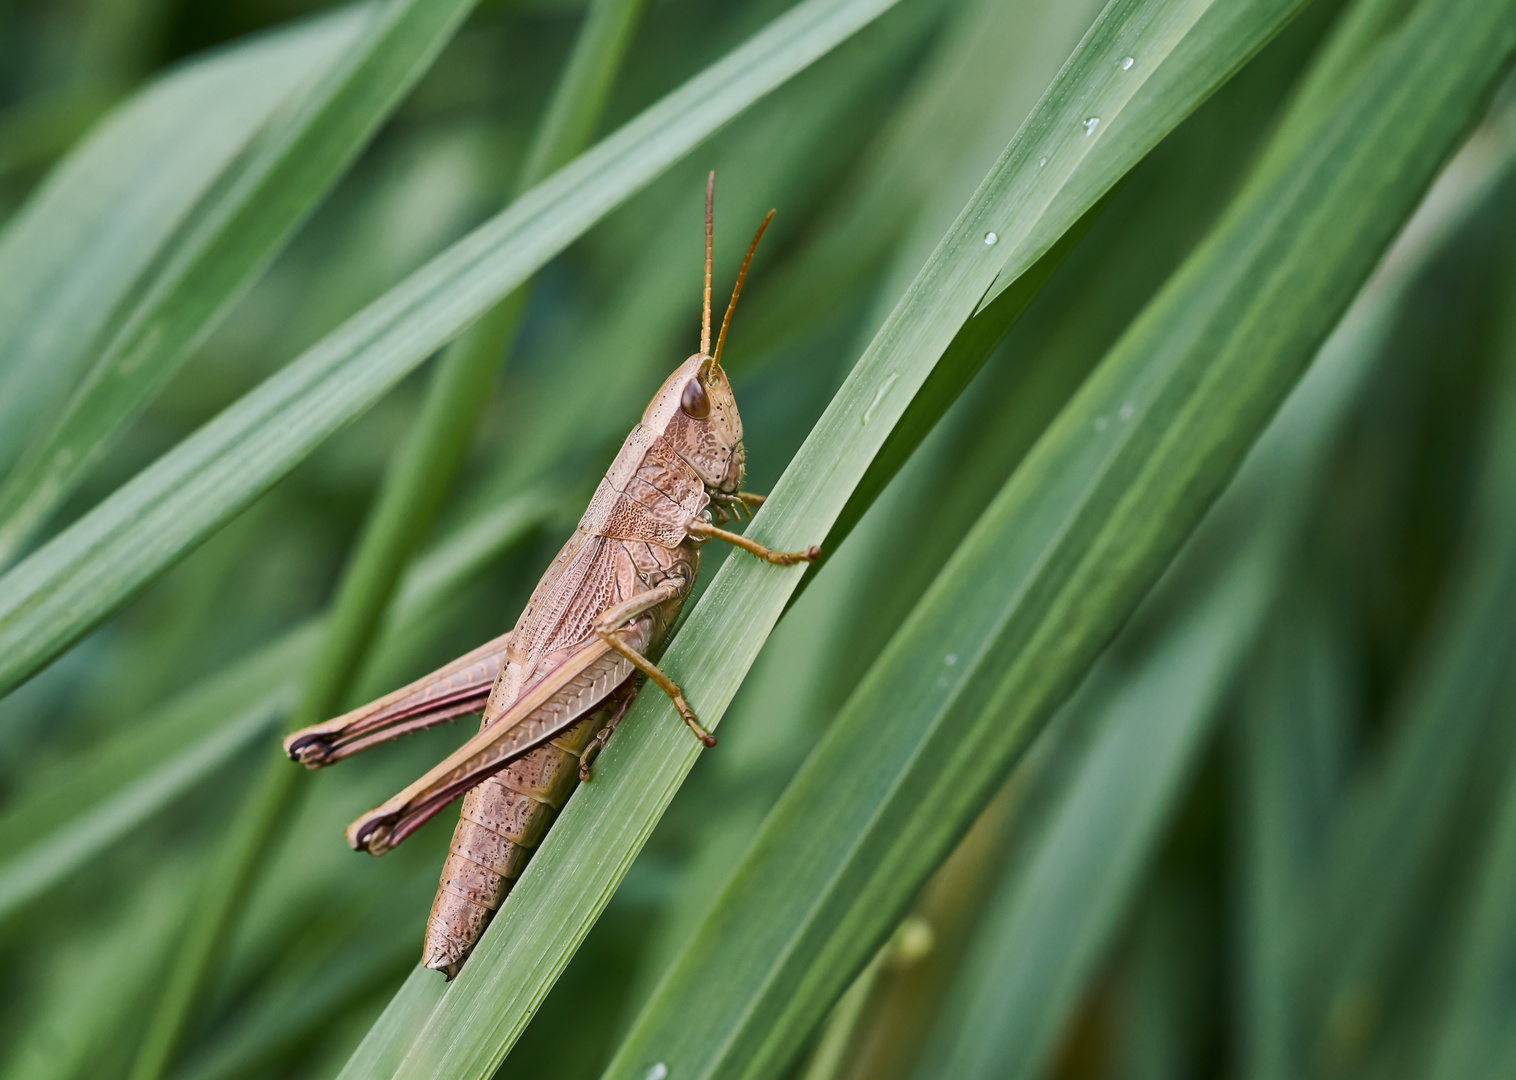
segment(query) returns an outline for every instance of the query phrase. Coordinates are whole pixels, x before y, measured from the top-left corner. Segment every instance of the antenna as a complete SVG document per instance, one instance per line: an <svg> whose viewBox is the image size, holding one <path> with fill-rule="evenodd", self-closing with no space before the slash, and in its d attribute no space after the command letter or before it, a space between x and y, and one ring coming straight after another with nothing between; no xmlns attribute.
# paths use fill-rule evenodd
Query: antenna
<svg viewBox="0 0 1516 1080"><path fill-rule="evenodd" d="M734 289L722 322L711 364L712 369L718 366L733 311L741 291L749 266L758 244L776 211L772 208L765 217L758 228L741 265Z"/></svg>
<svg viewBox="0 0 1516 1080"><path fill-rule="evenodd" d="M714 169L709 174L707 183L705 217L705 242L704 285L700 350L702 355L706 356L710 355L711 339L711 296L712 270L713 226Z"/></svg>

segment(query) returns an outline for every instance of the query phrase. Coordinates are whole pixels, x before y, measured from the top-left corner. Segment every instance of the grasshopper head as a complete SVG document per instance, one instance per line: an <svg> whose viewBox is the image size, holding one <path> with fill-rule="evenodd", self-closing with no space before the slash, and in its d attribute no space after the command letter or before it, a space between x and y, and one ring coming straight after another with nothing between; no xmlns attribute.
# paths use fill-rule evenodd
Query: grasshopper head
<svg viewBox="0 0 1516 1080"><path fill-rule="evenodd" d="M643 426L662 435L680 457L693 467L709 490L730 494L739 491L744 477L745 456L741 423L729 381L720 363L729 323L755 250L774 213L771 209L760 225L743 260L713 351L710 347L714 171L707 179L705 219L705 264L701 346L666 381L644 414Z"/></svg>
<svg viewBox="0 0 1516 1080"><path fill-rule="evenodd" d="M643 426L662 435L676 453L694 469L709 489L729 493L738 491L743 480L745 456L741 421L726 373L708 356L698 353L691 356L669 376L644 413Z"/></svg>

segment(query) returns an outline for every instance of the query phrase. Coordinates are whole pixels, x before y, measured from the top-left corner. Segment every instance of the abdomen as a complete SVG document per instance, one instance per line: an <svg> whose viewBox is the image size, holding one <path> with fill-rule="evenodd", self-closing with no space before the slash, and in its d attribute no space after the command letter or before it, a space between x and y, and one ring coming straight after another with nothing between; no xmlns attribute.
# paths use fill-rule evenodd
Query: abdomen
<svg viewBox="0 0 1516 1080"><path fill-rule="evenodd" d="M578 778L579 754L605 723L606 709L598 710L555 739L522 757L466 794L428 922L423 957L424 967L445 971L449 979L456 975L522 871L532 850L541 842L556 812L572 792Z"/></svg>

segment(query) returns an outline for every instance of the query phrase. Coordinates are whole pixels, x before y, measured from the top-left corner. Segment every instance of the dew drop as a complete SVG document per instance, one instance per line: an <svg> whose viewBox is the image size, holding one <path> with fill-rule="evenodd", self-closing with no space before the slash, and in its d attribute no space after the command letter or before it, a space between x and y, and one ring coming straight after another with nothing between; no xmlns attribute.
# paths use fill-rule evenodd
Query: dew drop
<svg viewBox="0 0 1516 1080"><path fill-rule="evenodd" d="M665 1063L659 1062L650 1067L645 1077L645 1080L666 1080L669 1074L668 1068Z"/></svg>
<svg viewBox="0 0 1516 1080"><path fill-rule="evenodd" d="M1102 416L1096 418L1094 422L1094 427L1096 431L1105 431L1109 424L1108 418Z"/></svg>
<svg viewBox="0 0 1516 1080"><path fill-rule="evenodd" d="M1039 163L1039 167L1045 167L1048 161L1048 157L1042 157Z"/></svg>
<svg viewBox="0 0 1516 1080"><path fill-rule="evenodd" d="M944 663L948 666L952 666L956 664L957 658L956 653L948 653L944 658Z"/></svg>
<svg viewBox="0 0 1516 1080"><path fill-rule="evenodd" d="M1120 65L1122 70L1130 70L1133 66L1135 61L1133 57L1127 56L1122 60Z"/></svg>
<svg viewBox="0 0 1516 1080"><path fill-rule="evenodd" d="M899 378L898 374L893 373L886 378L861 416L861 424L865 426L869 423L875 411L889 390Z"/></svg>
<svg viewBox="0 0 1516 1080"><path fill-rule="evenodd" d="M1134 406L1129 402L1123 404L1119 411L1119 415L1122 420L1130 420L1134 414Z"/></svg>
<svg viewBox="0 0 1516 1080"><path fill-rule="evenodd" d="M1084 120L1082 124L1086 131L1086 136L1093 135L1100 122L1100 117L1091 117Z"/></svg>
<svg viewBox="0 0 1516 1080"><path fill-rule="evenodd" d="M992 231L985 233L984 240L985 246L992 246L998 242L998 234Z"/></svg>

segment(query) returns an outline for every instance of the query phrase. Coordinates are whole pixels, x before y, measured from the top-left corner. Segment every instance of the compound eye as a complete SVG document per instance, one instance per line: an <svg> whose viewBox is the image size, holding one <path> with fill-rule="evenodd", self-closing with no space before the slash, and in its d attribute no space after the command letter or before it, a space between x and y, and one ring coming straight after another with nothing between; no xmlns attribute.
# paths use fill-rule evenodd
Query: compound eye
<svg viewBox="0 0 1516 1080"><path fill-rule="evenodd" d="M683 391L681 399L681 408L690 417L696 419L705 419L710 415L711 403L706 390L698 378L692 378L686 385Z"/></svg>

